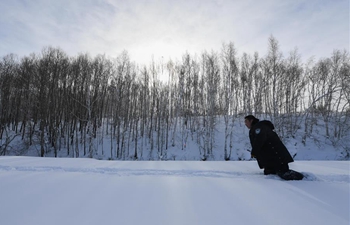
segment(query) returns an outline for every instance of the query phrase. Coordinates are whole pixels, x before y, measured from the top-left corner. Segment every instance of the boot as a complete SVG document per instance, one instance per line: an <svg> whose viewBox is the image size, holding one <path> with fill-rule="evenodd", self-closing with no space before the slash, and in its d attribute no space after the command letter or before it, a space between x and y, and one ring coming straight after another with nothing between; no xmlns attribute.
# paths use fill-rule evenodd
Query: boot
<svg viewBox="0 0 350 225"><path fill-rule="evenodd" d="M277 175L283 179L286 180L302 180L304 177L304 175L296 171L293 170L289 170L285 172L278 172Z"/></svg>

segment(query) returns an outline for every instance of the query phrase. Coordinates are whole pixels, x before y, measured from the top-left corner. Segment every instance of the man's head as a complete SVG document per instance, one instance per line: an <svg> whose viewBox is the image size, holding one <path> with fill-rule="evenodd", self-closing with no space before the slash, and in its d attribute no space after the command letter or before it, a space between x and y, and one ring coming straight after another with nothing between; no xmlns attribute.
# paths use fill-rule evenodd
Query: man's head
<svg viewBox="0 0 350 225"><path fill-rule="evenodd" d="M253 115L249 115L245 117L245 124L248 129L251 129L252 126L258 122L259 122L259 119L255 118Z"/></svg>

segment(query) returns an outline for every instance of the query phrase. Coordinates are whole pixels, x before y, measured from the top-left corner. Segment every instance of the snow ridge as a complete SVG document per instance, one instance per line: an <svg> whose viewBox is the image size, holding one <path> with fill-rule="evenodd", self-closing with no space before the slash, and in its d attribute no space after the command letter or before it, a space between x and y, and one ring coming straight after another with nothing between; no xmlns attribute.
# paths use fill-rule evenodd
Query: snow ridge
<svg viewBox="0 0 350 225"><path fill-rule="evenodd" d="M236 171L228 172L230 171L212 170L188 170L182 169L178 170L156 169L135 169L115 168L107 167L85 168L71 167L49 166L8 166L0 165L0 171L8 171L31 172L59 172L72 173L95 174L100 174L118 176L122 177L125 176L164 176L187 177L196 177L219 178L245 178L247 177L259 179L263 178L266 179L280 179L278 176L274 175L263 176L261 172L246 172ZM314 181L350 183L350 176L346 175L317 175L310 173L302 172L305 176L304 181Z"/></svg>

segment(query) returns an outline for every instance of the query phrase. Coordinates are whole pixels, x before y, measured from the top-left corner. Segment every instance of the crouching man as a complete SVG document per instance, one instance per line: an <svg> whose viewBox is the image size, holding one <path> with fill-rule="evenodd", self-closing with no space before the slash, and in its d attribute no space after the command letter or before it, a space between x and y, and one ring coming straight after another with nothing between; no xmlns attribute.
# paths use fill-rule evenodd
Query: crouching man
<svg viewBox="0 0 350 225"><path fill-rule="evenodd" d="M264 175L272 174L276 174L280 177L285 180L301 180L304 176L300 173L289 169L288 163L290 163L294 161L291 155L274 130L274 126L271 122L266 120L260 121L252 115L245 116L245 124L248 129L250 129L249 134L250 142L252 147L251 156L257 159L258 164L261 169L264 169Z"/></svg>

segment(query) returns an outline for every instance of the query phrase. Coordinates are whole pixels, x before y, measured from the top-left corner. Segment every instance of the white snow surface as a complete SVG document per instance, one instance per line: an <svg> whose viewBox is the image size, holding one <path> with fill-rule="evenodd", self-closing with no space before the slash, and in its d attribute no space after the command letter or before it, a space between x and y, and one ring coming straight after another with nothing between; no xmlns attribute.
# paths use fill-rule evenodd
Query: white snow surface
<svg viewBox="0 0 350 225"><path fill-rule="evenodd" d="M254 161L106 161L83 158L47 158L6 156L0 158L0 225L102 225L115 224L126 225L130 224L151 225L211 225L246 224L273 225L282 224L349 225L349 204L350 200L349 161L297 161L290 164L291 169L303 172L307 177L300 181L284 181L274 175L265 176Z"/></svg>

